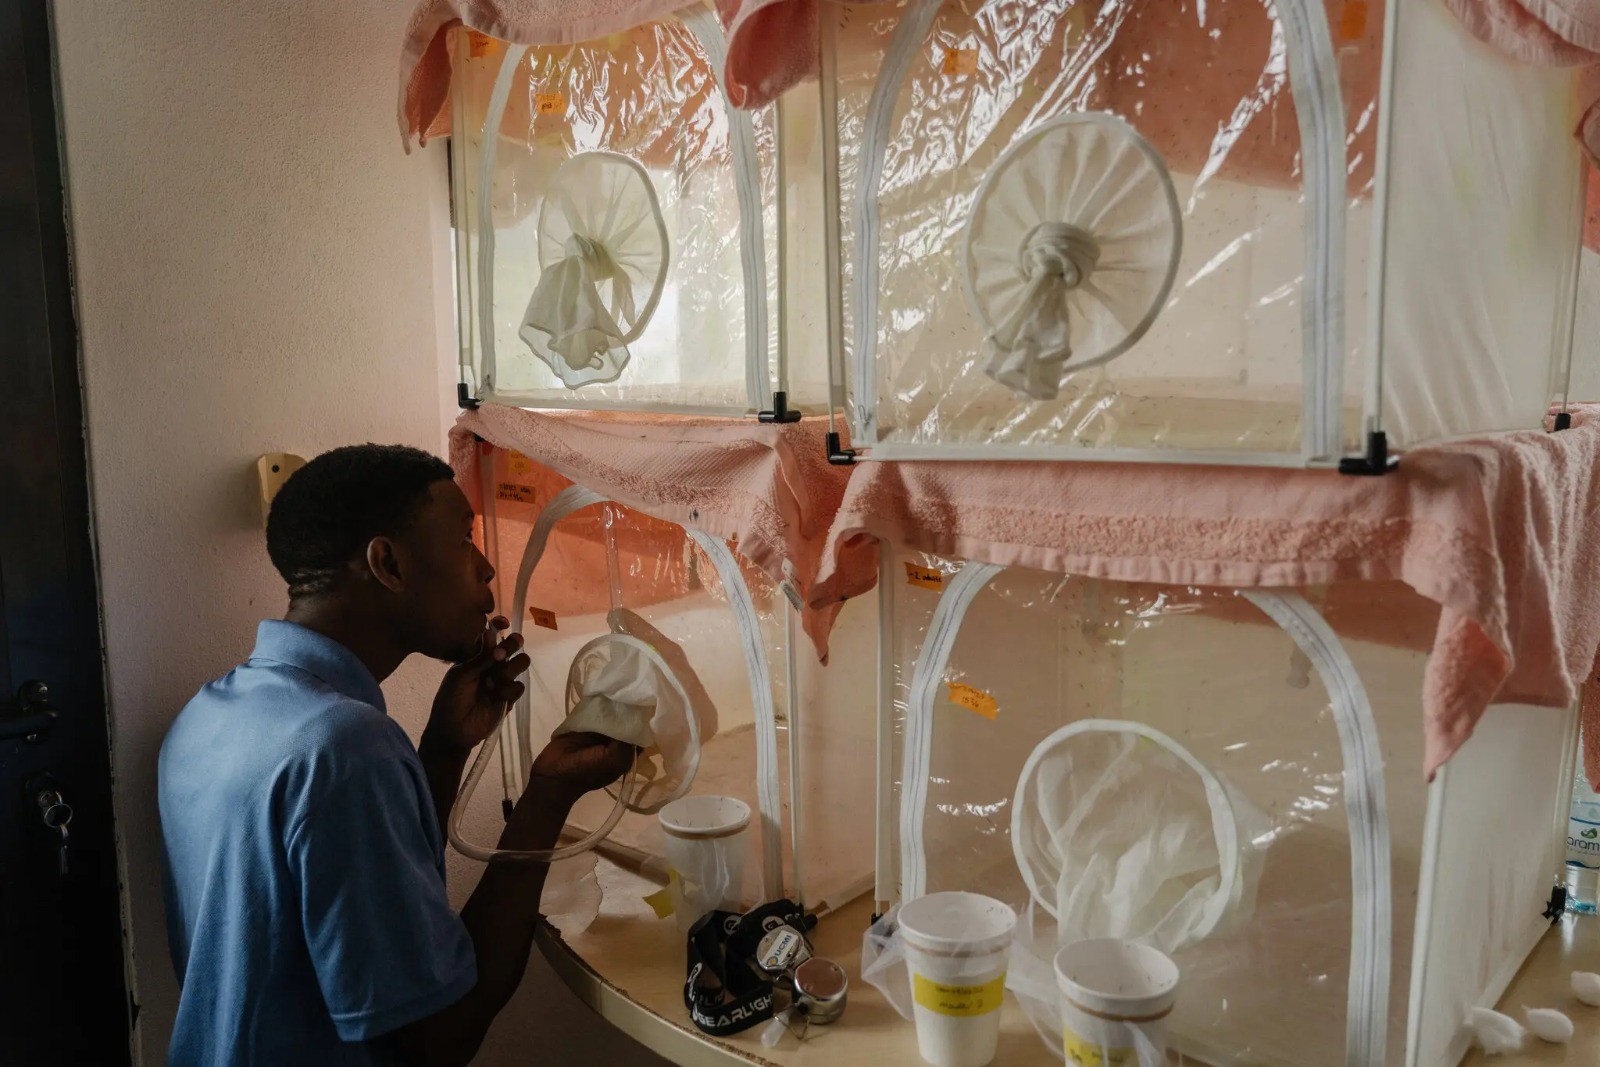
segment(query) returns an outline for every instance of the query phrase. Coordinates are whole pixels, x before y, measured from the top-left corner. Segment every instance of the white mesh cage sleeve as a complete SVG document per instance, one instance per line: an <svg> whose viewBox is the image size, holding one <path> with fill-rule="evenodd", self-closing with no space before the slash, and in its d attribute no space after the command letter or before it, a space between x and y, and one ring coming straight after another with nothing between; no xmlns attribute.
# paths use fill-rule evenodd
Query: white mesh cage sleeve
<svg viewBox="0 0 1600 1067"><path fill-rule="evenodd" d="M638 338L650 320L665 284L669 254L666 228L654 188L642 165L616 153L594 151L574 156L556 170L540 213L537 235L540 277L528 303L519 335L569 388L617 380L629 360L628 343Z"/></svg>
<svg viewBox="0 0 1600 1067"><path fill-rule="evenodd" d="M1222 924L1246 921L1251 910L1262 864L1256 839L1266 837L1271 825L1264 815L1169 736L1145 724L1130 721L1082 720L1058 729L1036 747L1022 770L1014 797L1011 840L1017 863L1035 903L1056 920L1059 943L1106 937L1140 941L1170 955L1210 935Z"/></svg>
<svg viewBox="0 0 1600 1067"><path fill-rule="evenodd" d="M566 688L567 716L551 736L581 732L596 733L627 742L642 750L637 769L643 780L624 802L629 810L650 815L688 791L694 779L704 741L699 730L698 716L683 685L661 654L637 637L615 633L595 638L582 647L572 661Z"/></svg>
<svg viewBox="0 0 1600 1067"><path fill-rule="evenodd" d="M1008 149L983 181L971 210L965 237L964 276L969 305L984 327L989 355L987 373L997 381L1036 399L1054 399L1065 374L1107 362L1137 343L1154 321L1172 288L1181 254L1181 214L1172 181L1157 151L1126 122L1106 112L1069 114L1044 125Z"/></svg>

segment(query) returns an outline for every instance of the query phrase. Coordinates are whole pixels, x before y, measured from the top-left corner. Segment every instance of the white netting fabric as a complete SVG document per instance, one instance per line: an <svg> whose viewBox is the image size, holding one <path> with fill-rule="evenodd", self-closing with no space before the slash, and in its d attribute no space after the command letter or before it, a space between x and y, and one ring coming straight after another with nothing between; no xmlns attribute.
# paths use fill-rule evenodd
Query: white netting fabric
<svg viewBox="0 0 1600 1067"><path fill-rule="evenodd" d="M654 312L665 284L669 255L667 231L654 188L643 166L625 156L594 150L570 158L554 172L538 221L537 234L540 277L527 305L519 335L569 388L617 380L630 359L628 344L640 337Z"/></svg>
<svg viewBox="0 0 1600 1067"><path fill-rule="evenodd" d="M1270 827L1266 817L1170 737L1150 727L1129 721L1084 720L1060 729L1034 749L1019 778L1013 810L1012 843L1016 860L1036 904L1057 921L1059 943L1110 937L1144 942L1170 955L1214 933L1221 925L1248 919L1260 874L1262 850L1254 843Z"/></svg>
<svg viewBox="0 0 1600 1067"><path fill-rule="evenodd" d="M607 616L614 632L591 640L580 649L569 668L566 690L567 715L551 736L580 732L600 733L642 749L635 765L636 779L625 801L629 810L649 815L686 793L692 784L704 745L716 730L716 712L681 649L632 612L617 608Z"/></svg>
<svg viewBox="0 0 1600 1067"><path fill-rule="evenodd" d="M1069 113L1041 126L1004 152L975 196L967 224L964 264L968 304L985 329L989 377L1033 399L1054 400L1066 374L1109 361L1136 343L1154 321L1172 287L1181 251L1181 214L1171 179L1158 153L1124 121L1104 112Z"/></svg>

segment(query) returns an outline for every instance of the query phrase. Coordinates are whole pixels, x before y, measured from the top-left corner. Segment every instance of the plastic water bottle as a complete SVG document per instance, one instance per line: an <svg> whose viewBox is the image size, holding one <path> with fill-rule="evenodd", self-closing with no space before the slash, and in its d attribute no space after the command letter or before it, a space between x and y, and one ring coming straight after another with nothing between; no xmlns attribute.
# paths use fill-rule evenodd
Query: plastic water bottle
<svg viewBox="0 0 1600 1067"><path fill-rule="evenodd" d="M1595 914L1600 899L1600 797L1590 786L1582 770L1581 762L1576 773L1570 811L1567 844L1566 880L1567 888L1567 910L1578 914Z"/></svg>

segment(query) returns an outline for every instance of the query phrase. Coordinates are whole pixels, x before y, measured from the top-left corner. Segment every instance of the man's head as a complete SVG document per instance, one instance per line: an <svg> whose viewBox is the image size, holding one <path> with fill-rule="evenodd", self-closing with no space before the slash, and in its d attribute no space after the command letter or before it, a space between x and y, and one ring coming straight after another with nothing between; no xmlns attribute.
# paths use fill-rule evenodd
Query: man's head
<svg viewBox="0 0 1600 1067"><path fill-rule="evenodd" d="M292 609L336 610L374 620L405 650L453 661L468 658L476 649L494 600L489 586L494 570L473 542L473 511L454 481L452 469L436 457L411 447L368 445L341 447L317 457L290 477L273 501L266 530L269 557L288 584Z"/></svg>

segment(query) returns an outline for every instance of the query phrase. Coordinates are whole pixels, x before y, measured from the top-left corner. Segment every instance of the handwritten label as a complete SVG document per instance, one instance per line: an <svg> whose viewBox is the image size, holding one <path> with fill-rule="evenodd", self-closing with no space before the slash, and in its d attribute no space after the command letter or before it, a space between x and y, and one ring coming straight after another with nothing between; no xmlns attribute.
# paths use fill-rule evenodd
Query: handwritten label
<svg viewBox="0 0 1600 1067"><path fill-rule="evenodd" d="M958 682L947 682L950 701L987 719L994 720L998 713L998 703L995 697L967 684Z"/></svg>
<svg viewBox="0 0 1600 1067"><path fill-rule="evenodd" d="M534 103L536 115L551 115L563 113L567 107L564 94L560 92L535 93Z"/></svg>
<svg viewBox="0 0 1600 1067"><path fill-rule="evenodd" d="M548 610L536 607L529 607L529 618L538 626L554 631L558 630L557 617L554 613Z"/></svg>
<svg viewBox="0 0 1600 1067"><path fill-rule="evenodd" d="M1001 1007L1004 989L1004 974L986 983L971 985L941 983L919 974L913 974L914 999L917 1004L940 1015L956 1017L971 1017L984 1015L997 1010Z"/></svg>
<svg viewBox="0 0 1600 1067"><path fill-rule="evenodd" d="M924 567L910 563L904 563L908 584L935 591L942 591L944 582L943 573L937 569Z"/></svg>
<svg viewBox="0 0 1600 1067"><path fill-rule="evenodd" d="M519 453L513 452L509 454L507 462L508 472L511 477L525 477L533 474L534 470L533 462Z"/></svg>
<svg viewBox="0 0 1600 1067"><path fill-rule="evenodd" d="M1339 13L1337 33L1337 37L1340 43L1347 43L1364 39L1367 33L1368 9L1368 0L1345 0Z"/></svg>
<svg viewBox="0 0 1600 1067"><path fill-rule="evenodd" d="M536 504L536 494L532 488L512 482L501 482L497 484L496 496L498 500L529 504Z"/></svg>
<svg viewBox="0 0 1600 1067"><path fill-rule="evenodd" d="M1138 1067L1137 1051L1133 1048L1110 1048L1083 1038L1068 1029L1064 1029L1064 1043L1066 1062L1077 1067Z"/></svg>
<svg viewBox="0 0 1600 1067"><path fill-rule="evenodd" d="M486 34L475 30L469 32L469 57L474 58L481 58L495 55L498 51L498 41Z"/></svg>
<svg viewBox="0 0 1600 1067"><path fill-rule="evenodd" d="M973 48L953 48L945 47L943 51L941 67L942 73L947 76L962 76L976 74L978 67L978 50Z"/></svg>

